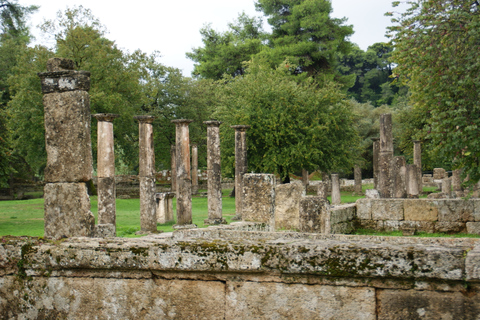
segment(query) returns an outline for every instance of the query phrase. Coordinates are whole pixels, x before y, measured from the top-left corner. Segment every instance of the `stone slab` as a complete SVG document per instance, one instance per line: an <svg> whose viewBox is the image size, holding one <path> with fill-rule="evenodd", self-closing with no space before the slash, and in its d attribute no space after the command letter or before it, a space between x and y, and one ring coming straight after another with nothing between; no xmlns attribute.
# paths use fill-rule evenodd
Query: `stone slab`
<svg viewBox="0 0 480 320"><path fill-rule="evenodd" d="M427 200L419 199L408 199L404 201L404 219L412 221L438 221L438 209L433 202Z"/></svg>
<svg viewBox="0 0 480 320"><path fill-rule="evenodd" d="M467 233L470 234L476 234L480 235L480 222L467 222L466 225L467 229Z"/></svg>
<svg viewBox="0 0 480 320"><path fill-rule="evenodd" d="M446 199L442 200L433 200L433 203L437 206L438 210L438 221L447 222L449 221L454 222L461 222L474 221L474 202L469 200L457 199Z"/></svg>
<svg viewBox="0 0 480 320"><path fill-rule="evenodd" d="M383 199L373 200L372 205L372 220L404 220L404 215L403 210L404 212L403 204L404 200Z"/></svg>
<svg viewBox="0 0 480 320"><path fill-rule="evenodd" d="M295 181L288 184L280 184L275 187L275 229L292 230L299 230L299 210L300 200L302 196L305 196L305 189L301 181Z"/></svg>
<svg viewBox="0 0 480 320"><path fill-rule="evenodd" d="M325 233L328 229L328 233L330 229L329 201L320 196L308 196L304 197L300 200L299 223L299 228L301 232L320 233Z"/></svg>
<svg viewBox="0 0 480 320"><path fill-rule="evenodd" d="M356 202L356 210L357 218L363 220L371 220L372 218L372 202L374 202L370 199L364 198L362 199L358 199Z"/></svg>
<svg viewBox="0 0 480 320"><path fill-rule="evenodd" d="M94 232L95 218L90 209L90 199L87 192L87 186L83 183L47 183L44 188L44 200L45 212L44 216L45 224L45 237L57 239L67 237L73 237L92 236Z"/></svg>
<svg viewBox="0 0 480 320"><path fill-rule="evenodd" d="M273 226L275 222L274 220L275 214L275 191L276 179L273 174L245 174L243 177L242 204L242 216L244 221L252 221L266 223Z"/></svg>
<svg viewBox="0 0 480 320"><path fill-rule="evenodd" d="M352 319L375 320L375 291L370 288L355 288L315 285L271 283L236 282L228 282L226 297L226 319Z"/></svg>

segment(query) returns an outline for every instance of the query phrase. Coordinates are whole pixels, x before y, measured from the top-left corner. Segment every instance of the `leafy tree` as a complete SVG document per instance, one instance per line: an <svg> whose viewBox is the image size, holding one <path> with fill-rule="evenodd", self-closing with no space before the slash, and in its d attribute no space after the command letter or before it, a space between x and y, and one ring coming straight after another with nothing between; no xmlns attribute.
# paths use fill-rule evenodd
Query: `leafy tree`
<svg viewBox="0 0 480 320"><path fill-rule="evenodd" d="M393 60L398 65L394 72L396 76L409 85L414 109L412 113L417 114L420 120L413 136L427 142L430 150L434 152L436 157L446 163L453 161L453 168L464 168L464 173L469 175L472 183L480 179L480 149L478 137L480 133L480 106L478 106L480 81L480 58L477 53L480 40L480 9L477 1L443 0L423 0L416 2L410 2L410 7L405 13L394 19L398 24L390 29L394 45Z"/></svg>
<svg viewBox="0 0 480 320"><path fill-rule="evenodd" d="M27 42L29 37L29 32L28 28L25 23L26 19L28 15L36 11L40 7L34 5L28 6L23 6L19 5L17 0L0 0L0 33L3 37L8 36L14 38L18 38L23 37Z"/></svg>
<svg viewBox="0 0 480 320"><path fill-rule="evenodd" d="M226 122L222 127L222 157L224 161L222 167L228 170L232 168L233 152L233 130L228 126L236 124L251 125L247 131L249 152L248 154L249 168L257 172L278 173L283 181L288 181L289 174L303 169L329 171L351 168L355 153L357 138L356 132L353 127L353 118L344 95L340 91L338 85L330 82L321 87L311 78L298 82L291 72L297 67L287 62L274 69L259 62L250 62L245 76L224 79L220 88L220 103L214 116Z"/></svg>
<svg viewBox="0 0 480 320"><path fill-rule="evenodd" d="M262 28L262 23L261 19L250 17L243 12L235 22L228 25L229 30L225 32L217 32L208 25L204 26L200 31L204 47L194 48L192 52L185 55L195 62L193 74L204 78L218 80L225 74L236 76L244 73L243 62L250 60L252 56L259 52L263 48L262 39L265 37Z"/></svg>

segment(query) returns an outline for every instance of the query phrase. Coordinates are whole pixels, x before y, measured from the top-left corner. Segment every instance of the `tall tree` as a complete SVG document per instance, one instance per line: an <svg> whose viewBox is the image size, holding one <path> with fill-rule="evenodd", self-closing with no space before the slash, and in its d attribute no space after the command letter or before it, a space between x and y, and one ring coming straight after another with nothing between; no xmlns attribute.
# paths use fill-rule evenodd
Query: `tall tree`
<svg viewBox="0 0 480 320"><path fill-rule="evenodd" d="M233 150L233 131L228 125L244 124L252 127L247 130L249 154L249 168L258 172L269 172L279 174L283 181L288 181L290 173L296 172L304 168L312 171L318 169L327 171L351 168L356 153L357 137L353 124L353 117L345 97L337 85L330 82L321 87L311 78L300 81L292 74L297 67L287 62L282 64L275 70L253 60L243 77L224 79L218 90L221 97L220 103L214 116L226 122L222 127L223 145L222 155L227 171L232 168Z"/></svg>
<svg viewBox="0 0 480 320"><path fill-rule="evenodd" d="M423 121L418 125L425 125L417 129L414 136L425 141L438 158L447 163L453 161L454 168L464 168L464 174L469 175L472 183L480 179L480 142L477 138L480 134L480 107L478 103L480 96L480 58L478 54L480 39L480 9L477 1L451 0L422 0L410 3L410 7L405 13L395 18L397 25L390 28L395 49L393 53L394 62L398 65L394 73L409 85L415 110L411 114L418 114ZM398 5L400 1L395 1L394 5Z"/></svg>
<svg viewBox="0 0 480 320"><path fill-rule="evenodd" d="M16 38L22 37L27 38L29 37L29 30L25 23L28 15L36 11L40 7L33 5L29 6L25 6L19 5L17 0L0 0L0 35L1 33L3 38L7 35L11 37Z"/></svg>

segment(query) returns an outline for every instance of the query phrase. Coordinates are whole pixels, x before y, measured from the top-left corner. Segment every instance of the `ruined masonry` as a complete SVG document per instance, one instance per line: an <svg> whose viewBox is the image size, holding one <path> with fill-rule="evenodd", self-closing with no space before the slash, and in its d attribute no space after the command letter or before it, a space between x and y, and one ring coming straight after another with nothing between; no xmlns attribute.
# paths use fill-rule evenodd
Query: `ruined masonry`
<svg viewBox="0 0 480 320"><path fill-rule="evenodd" d="M44 179L46 184L44 188L45 210L45 237L54 239L77 236L93 236L95 231L95 219L90 210L90 201L87 191L86 182L92 179L93 171L92 161L90 128L91 124L90 103L88 91L90 87L90 73L85 71L75 71L73 67L73 60L53 58L47 61L47 72L39 73L42 87L45 123L45 135L47 158L47 162Z"/></svg>
<svg viewBox="0 0 480 320"><path fill-rule="evenodd" d="M246 130L251 127L247 125L236 125L230 127L235 129L235 197L236 215L232 220L241 220L243 212L242 204L243 176L247 171L248 166L247 161L247 149Z"/></svg>

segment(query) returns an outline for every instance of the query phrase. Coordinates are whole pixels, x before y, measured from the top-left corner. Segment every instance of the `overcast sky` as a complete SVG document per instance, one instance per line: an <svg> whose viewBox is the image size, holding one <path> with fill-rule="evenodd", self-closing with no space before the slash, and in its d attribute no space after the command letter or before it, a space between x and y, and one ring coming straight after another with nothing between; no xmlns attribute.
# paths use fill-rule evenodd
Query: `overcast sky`
<svg viewBox="0 0 480 320"><path fill-rule="evenodd" d="M207 23L211 23L213 28L219 31L226 31L228 23L234 21L242 11L250 15L262 16L255 9L253 0L177 0L173 1L157 0L139 0L133 1L115 0L65 0L61 1L43 0L19 0L18 4L25 5L35 4L40 6L40 10L31 17L31 25L38 42L43 41L35 31L35 27L45 20L54 19L57 11L63 11L68 7L81 5L92 10L93 14L104 24L109 32L107 36L110 40L114 40L119 47L131 51L138 49L151 54L154 50L160 51L162 57L160 62L165 65L181 69L186 76L190 76L193 66L193 62L185 57L185 53L196 47L202 46L201 37L199 31L201 27ZM391 0L332 0L333 13L332 17L338 18L347 17L347 24L353 24L355 33L350 40L359 45L364 51L370 45L377 42L388 41L384 36L387 27L390 23L390 18L383 16L385 12L392 11Z"/></svg>

